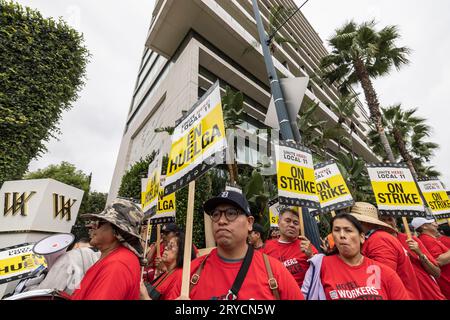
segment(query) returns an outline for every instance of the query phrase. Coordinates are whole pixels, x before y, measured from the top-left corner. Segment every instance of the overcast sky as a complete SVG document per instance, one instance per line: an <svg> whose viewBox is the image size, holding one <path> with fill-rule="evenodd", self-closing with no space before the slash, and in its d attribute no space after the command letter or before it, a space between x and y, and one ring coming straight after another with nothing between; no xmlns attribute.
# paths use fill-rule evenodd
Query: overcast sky
<svg viewBox="0 0 450 320"><path fill-rule="evenodd" d="M65 113L60 124L62 133L57 141L51 141L48 145L49 152L30 164L30 171L63 161L69 161L85 172L93 172L92 190L108 192L124 127L126 115L129 107L153 6L153 0L129 0L125 1L111 0L18 0L19 3L38 9L47 17L62 17L71 25L84 34L87 47L93 56L87 70L87 83L73 109ZM439 143L441 147L432 162L443 174L442 181L450 187L450 148L448 144L450 133L450 60L448 56L450 49L450 38L448 34L450 27L450 0L421 1L355 0L310 0L302 11L323 40L328 39L336 28L352 18L359 22L374 18L378 21L380 27L390 24L398 24L402 37L400 44L409 46L414 51L410 57L411 64L403 69L375 82L380 101L384 106L401 103L406 107L419 107L419 114L429 119L429 123L433 130L432 141Z"/></svg>

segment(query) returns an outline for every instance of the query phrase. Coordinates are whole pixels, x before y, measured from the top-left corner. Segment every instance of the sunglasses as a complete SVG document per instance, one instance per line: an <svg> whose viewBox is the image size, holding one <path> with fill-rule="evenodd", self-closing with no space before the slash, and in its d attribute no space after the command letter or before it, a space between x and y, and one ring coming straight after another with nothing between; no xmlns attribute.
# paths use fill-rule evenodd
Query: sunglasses
<svg viewBox="0 0 450 320"><path fill-rule="evenodd" d="M98 229L102 226L106 224L108 224L108 222L103 220L94 220L96 221L91 221L86 224L86 227L93 229Z"/></svg>

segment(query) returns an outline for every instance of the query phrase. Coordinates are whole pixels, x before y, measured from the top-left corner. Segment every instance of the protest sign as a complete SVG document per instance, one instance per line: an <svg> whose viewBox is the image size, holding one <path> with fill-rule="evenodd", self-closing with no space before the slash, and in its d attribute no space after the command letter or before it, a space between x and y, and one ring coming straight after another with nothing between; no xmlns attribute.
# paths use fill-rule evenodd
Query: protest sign
<svg viewBox="0 0 450 320"><path fill-rule="evenodd" d="M20 279L25 279L34 276L34 274L38 269L46 267L46 262L44 257L33 253L32 250L34 244L30 243L25 243L18 245L1 249L0 250L0 284L1 284Z"/></svg>
<svg viewBox="0 0 450 320"><path fill-rule="evenodd" d="M322 163L315 166L316 191L320 202L320 210L317 211L324 213L353 206L354 202L353 198L339 169L337 165L334 161L329 161Z"/></svg>
<svg viewBox="0 0 450 320"><path fill-rule="evenodd" d="M283 205L298 206L306 207L315 209L319 209L319 200L316 191L315 180L312 156L310 150L295 143L281 141L275 147L277 159L277 173L278 195L279 203Z"/></svg>
<svg viewBox="0 0 450 320"><path fill-rule="evenodd" d="M161 176L159 193L157 209L156 213L151 219L150 223L155 224L170 223L175 221L176 209L176 205L175 192L168 195L164 196L164 189L163 187L165 179L165 176Z"/></svg>
<svg viewBox="0 0 450 320"><path fill-rule="evenodd" d="M164 194L167 195L185 186L190 182L195 180L216 164L223 161L223 150L227 147L219 84L217 81L182 119L176 127L172 136L172 144L169 156L168 163Z"/></svg>
<svg viewBox="0 0 450 320"><path fill-rule="evenodd" d="M278 201L278 197L274 199L269 201L268 203L269 209L270 227L278 227L279 215L280 212L283 207L284 209L284 206L281 206Z"/></svg>
<svg viewBox="0 0 450 320"><path fill-rule="evenodd" d="M156 214L157 209L158 205L158 198L160 186L160 175L162 163L161 157L157 155L152 163L150 163L148 171L148 179L141 179L142 195L141 201L142 203L142 209L144 213L145 217L151 217Z"/></svg>
<svg viewBox="0 0 450 320"><path fill-rule="evenodd" d="M426 202L432 213L437 216L436 219L441 219L450 218L450 201L446 191L441 181L435 178L429 178L425 179L419 179L418 182L419 187Z"/></svg>
<svg viewBox="0 0 450 320"><path fill-rule="evenodd" d="M376 164L366 164L375 197L380 213L386 215L396 216L425 217L425 212L424 205L421 198L417 185L411 173L406 164L399 164L380 163Z"/></svg>

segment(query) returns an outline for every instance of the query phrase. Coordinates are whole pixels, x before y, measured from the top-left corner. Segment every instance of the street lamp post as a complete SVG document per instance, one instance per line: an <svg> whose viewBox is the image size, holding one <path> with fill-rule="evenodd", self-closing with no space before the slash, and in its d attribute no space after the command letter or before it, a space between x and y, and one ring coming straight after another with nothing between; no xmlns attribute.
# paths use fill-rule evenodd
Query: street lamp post
<svg viewBox="0 0 450 320"><path fill-rule="evenodd" d="M283 94L273 62L269 47L270 42L274 35L267 36L262 21L257 0L252 0L254 13L263 53L265 63L270 83L270 86L280 126L281 136L283 140L294 140L298 143L301 143L301 138L299 129L297 125L296 119L289 119ZM306 237L310 240L319 251L321 243L319 230L314 218L309 214L308 209L302 207L303 217ZM293 16L291 15L289 19ZM283 24L287 22L286 20Z"/></svg>

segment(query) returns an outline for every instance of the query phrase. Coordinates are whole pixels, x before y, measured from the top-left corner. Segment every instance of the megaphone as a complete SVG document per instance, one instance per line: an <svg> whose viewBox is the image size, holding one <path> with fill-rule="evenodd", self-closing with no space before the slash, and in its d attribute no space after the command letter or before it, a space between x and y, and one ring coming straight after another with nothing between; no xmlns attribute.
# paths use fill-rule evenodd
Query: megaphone
<svg viewBox="0 0 450 320"><path fill-rule="evenodd" d="M51 268L59 257L66 252L67 248L74 242L75 238L74 234L66 233L62 233L49 236L43 239L38 242L33 246L32 251L36 254L44 256L46 260L48 270Z"/></svg>

